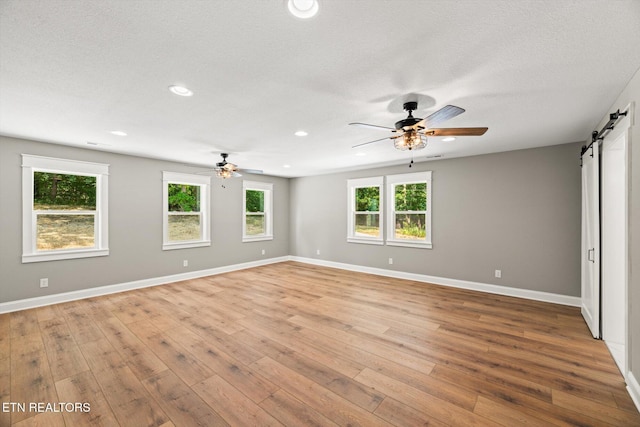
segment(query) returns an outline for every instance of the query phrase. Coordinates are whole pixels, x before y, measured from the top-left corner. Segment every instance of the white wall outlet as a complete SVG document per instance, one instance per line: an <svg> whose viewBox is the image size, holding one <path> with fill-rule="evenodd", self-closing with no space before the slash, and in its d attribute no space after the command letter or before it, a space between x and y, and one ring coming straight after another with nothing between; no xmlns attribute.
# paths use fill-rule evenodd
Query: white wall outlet
<svg viewBox="0 0 640 427"><path fill-rule="evenodd" d="M390 257L388 260L389 265L392 265L393 263L393 258Z"/></svg>
<svg viewBox="0 0 640 427"><path fill-rule="evenodd" d="M320 249L317 249L316 251L316 255L320 255Z"/></svg>
<svg viewBox="0 0 640 427"><path fill-rule="evenodd" d="M263 248L261 252L263 256L264 255L266 254L266 250L264 249Z"/></svg>
<svg viewBox="0 0 640 427"><path fill-rule="evenodd" d="M495 277L497 278L501 278L501 270L497 270L496 268L495 273Z"/></svg>
<svg viewBox="0 0 640 427"><path fill-rule="evenodd" d="M44 288L48 287L48 278L41 278L40 281L40 288Z"/></svg>
<svg viewBox="0 0 640 427"><path fill-rule="evenodd" d="M188 267L188 260L183 260L183 267Z"/></svg>

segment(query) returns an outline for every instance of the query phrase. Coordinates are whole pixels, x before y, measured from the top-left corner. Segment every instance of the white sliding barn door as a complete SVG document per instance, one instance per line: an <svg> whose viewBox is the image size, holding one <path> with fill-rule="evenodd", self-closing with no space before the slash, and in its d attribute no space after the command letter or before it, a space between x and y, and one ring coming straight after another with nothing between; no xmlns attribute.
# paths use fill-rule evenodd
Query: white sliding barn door
<svg viewBox="0 0 640 427"><path fill-rule="evenodd" d="M601 338L600 321L600 233L599 204L599 162L598 143L596 142L582 155L582 225L581 286L581 312L594 338Z"/></svg>
<svg viewBox="0 0 640 427"><path fill-rule="evenodd" d="M604 139L602 144L601 173L601 253L602 336L623 375L627 375L626 349L627 343L627 268L628 249L627 193L628 189L627 180L627 132L629 125L629 119L625 118L618 123L613 130Z"/></svg>

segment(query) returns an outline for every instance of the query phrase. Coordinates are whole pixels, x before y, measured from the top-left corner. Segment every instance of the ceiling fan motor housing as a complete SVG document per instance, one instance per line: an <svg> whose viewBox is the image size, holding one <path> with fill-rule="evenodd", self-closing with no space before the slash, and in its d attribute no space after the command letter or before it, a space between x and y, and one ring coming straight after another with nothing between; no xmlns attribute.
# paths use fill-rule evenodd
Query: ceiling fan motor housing
<svg viewBox="0 0 640 427"><path fill-rule="evenodd" d="M417 109L417 102L407 102L403 104L403 109L409 113L407 118L399 121L395 123L396 130L407 130L412 127L423 119L420 118L414 118L411 112Z"/></svg>

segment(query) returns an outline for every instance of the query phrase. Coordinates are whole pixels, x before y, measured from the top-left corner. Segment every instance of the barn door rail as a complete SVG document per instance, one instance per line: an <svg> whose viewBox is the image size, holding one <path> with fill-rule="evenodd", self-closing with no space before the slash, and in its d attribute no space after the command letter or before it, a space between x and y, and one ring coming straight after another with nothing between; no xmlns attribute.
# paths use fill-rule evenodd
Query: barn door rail
<svg viewBox="0 0 640 427"><path fill-rule="evenodd" d="M582 157L589 149L593 149L593 144L599 141L603 140L607 133L613 130L618 120L628 114L628 111L620 112L620 109L615 112L609 114L609 120L603 127L600 131L593 131L592 133L591 144L582 146L581 153L581 167L582 165ZM593 157L593 151L590 155Z"/></svg>

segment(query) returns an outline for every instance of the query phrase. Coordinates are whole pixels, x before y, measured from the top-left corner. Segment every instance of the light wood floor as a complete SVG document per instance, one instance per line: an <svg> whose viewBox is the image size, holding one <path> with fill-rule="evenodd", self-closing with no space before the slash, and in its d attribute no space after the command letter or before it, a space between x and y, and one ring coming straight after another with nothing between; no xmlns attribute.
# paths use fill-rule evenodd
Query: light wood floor
<svg viewBox="0 0 640 427"><path fill-rule="evenodd" d="M5 402L89 402L90 412L56 413L0 412L0 426L48 425L207 426L329 425L460 426L484 425L639 426L640 417L603 342L592 339L576 308L548 304L287 262L221 275L8 314L0 315L0 401Z"/></svg>

